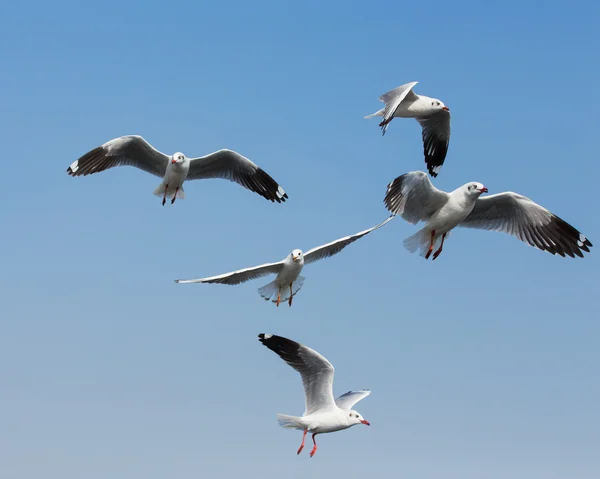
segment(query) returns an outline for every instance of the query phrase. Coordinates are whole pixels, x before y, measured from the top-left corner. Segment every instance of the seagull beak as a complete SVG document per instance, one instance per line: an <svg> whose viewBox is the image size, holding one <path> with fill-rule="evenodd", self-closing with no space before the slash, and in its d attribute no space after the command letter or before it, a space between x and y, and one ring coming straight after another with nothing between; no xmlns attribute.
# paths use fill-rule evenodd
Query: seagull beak
<svg viewBox="0 0 600 479"><path fill-rule="evenodd" d="M293 257L292 259L294 262L298 260L300 258L298 257Z"/></svg>
<svg viewBox="0 0 600 479"><path fill-rule="evenodd" d="M171 162L171 164L175 164L178 162L174 159L172 159Z"/></svg>
<svg viewBox="0 0 600 479"><path fill-rule="evenodd" d="M488 189L485 187L484 187L479 191L482 193L488 193Z"/></svg>
<svg viewBox="0 0 600 479"><path fill-rule="evenodd" d="M445 106L441 108L444 109L442 110L449 111L449 108Z"/></svg>
<svg viewBox="0 0 600 479"><path fill-rule="evenodd" d="M370 423L367 421L363 419L362 421L361 419L361 423L366 425L369 426L370 426Z"/></svg>

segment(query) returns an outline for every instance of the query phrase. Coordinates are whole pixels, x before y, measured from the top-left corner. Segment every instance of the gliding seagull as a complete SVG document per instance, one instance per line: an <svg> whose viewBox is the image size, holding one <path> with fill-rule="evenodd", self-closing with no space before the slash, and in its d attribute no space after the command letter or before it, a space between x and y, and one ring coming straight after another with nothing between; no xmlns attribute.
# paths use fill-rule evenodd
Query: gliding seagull
<svg viewBox="0 0 600 479"><path fill-rule="evenodd" d="M289 197L275 180L250 160L232 150L223 149L199 158L189 158L179 152L169 156L157 150L140 136L130 135L111 140L87 153L71 164L67 171L70 176L84 176L100 172L117 166L130 165L162 178L162 182L152 194L163 197L162 204L165 204L167 197L172 198L171 205L178 198L184 199L183 183L187 180L218 178L226 179L235 182L273 202L282 203Z"/></svg>
<svg viewBox="0 0 600 479"><path fill-rule="evenodd" d="M328 360L316 351L289 339L275 335L262 333L258 336L260 342L278 355L289 365L300 373L304 387L305 397L305 411L302 417L277 414L277 420L281 427L286 428L303 430L302 442L296 454L303 450L307 433L311 432L314 446L310 453L312 458L318 449L315 439L316 434L336 432L358 424L371 425L359 413L351 409L355 404L370 394L369 390L350 391L334 400L332 388L333 386L334 368Z"/></svg>

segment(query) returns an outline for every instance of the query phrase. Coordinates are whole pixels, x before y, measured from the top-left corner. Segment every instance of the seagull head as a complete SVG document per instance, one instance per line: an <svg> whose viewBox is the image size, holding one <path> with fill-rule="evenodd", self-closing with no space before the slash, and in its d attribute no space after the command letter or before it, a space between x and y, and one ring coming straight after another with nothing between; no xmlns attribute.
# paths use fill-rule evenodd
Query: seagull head
<svg viewBox="0 0 600 479"><path fill-rule="evenodd" d="M363 418L358 412L354 410L350 410L349 413L350 421L352 425L359 424L364 424L370 427L370 423Z"/></svg>
<svg viewBox="0 0 600 479"><path fill-rule="evenodd" d="M298 249L296 249L292 251L291 255L292 261L296 262L301 260L303 258L303 254L302 250Z"/></svg>
<svg viewBox="0 0 600 479"><path fill-rule="evenodd" d="M434 110L440 110L449 111L449 108L441 101L437 99L432 98L431 101L431 105Z"/></svg>
<svg viewBox="0 0 600 479"><path fill-rule="evenodd" d="M171 159L171 164L179 164L179 165L183 164L185 160L185 156L183 153L179 152L178 152L174 154L173 155Z"/></svg>
<svg viewBox="0 0 600 479"><path fill-rule="evenodd" d="M487 193L488 189L482 184L477 182L473 182L465 185L466 188L469 195L472 195L478 197L483 193Z"/></svg>

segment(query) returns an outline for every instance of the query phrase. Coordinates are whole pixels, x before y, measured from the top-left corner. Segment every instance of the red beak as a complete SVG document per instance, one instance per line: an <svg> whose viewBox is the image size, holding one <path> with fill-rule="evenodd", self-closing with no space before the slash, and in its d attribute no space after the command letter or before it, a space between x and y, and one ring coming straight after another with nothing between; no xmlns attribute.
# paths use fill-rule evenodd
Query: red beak
<svg viewBox="0 0 600 479"><path fill-rule="evenodd" d="M485 187L483 187L480 191L483 193L487 193L488 191L489 190Z"/></svg>
<svg viewBox="0 0 600 479"><path fill-rule="evenodd" d="M370 423L369 422L365 420L361 420L361 423L366 425L369 426L370 426Z"/></svg>
<svg viewBox="0 0 600 479"><path fill-rule="evenodd" d="M442 109L446 111L449 111L449 108L445 106L442 108Z"/></svg>
<svg viewBox="0 0 600 479"><path fill-rule="evenodd" d="M176 164L178 162L174 159L172 159L171 162L172 164Z"/></svg>

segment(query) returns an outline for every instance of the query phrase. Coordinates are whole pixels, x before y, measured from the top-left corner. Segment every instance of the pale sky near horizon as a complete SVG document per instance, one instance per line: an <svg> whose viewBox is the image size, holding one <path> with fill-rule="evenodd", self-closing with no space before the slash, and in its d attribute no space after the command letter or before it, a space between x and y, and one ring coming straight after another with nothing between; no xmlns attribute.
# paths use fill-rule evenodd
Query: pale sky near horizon
<svg viewBox="0 0 600 479"><path fill-rule="evenodd" d="M4 479L320 478L400 477L414 479L597 479L600 475L600 330L597 112L600 107L597 2L428 2L177 2L35 2L6 4L1 20L2 56L0 138L4 151L5 206L1 209L0 430L0 476ZM362 118L380 108L380 94L408 81L419 81L414 91L443 100L453 113L449 153L435 185L449 191L471 180L485 183L491 194L509 190L526 195L578 228L595 245L584 259L553 257L504 234L463 229L453 232L435 263L406 252L401 241L418 229L398 218L335 256L304 268L305 283L291 308L264 303L256 291L272 277L236 286L174 284L173 279L214 275L283 258L294 248L306 249L373 226L389 216L382 202L388 182L408 171L425 169L419 125L413 120L394 120L383 139L377 121ZM128 166L77 179L64 171L79 156L106 141L127 134L140 134L162 152L200 156L221 148L232 148L256 162L287 190L289 201L277 205L222 179L186 183L186 199L164 207L151 193L161 180ZM300 376L257 340L261 331L289 337L319 351L336 366L335 394L367 387L373 393L355 407L372 425L320 436L317 456L295 455L303 434L279 428L275 413L301 415L304 409Z"/></svg>

